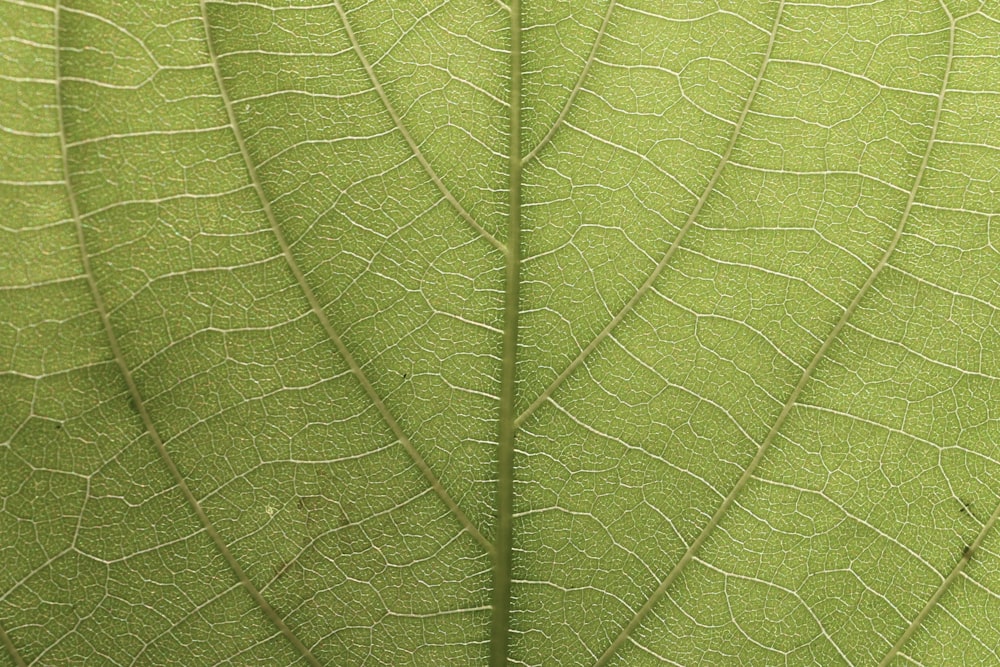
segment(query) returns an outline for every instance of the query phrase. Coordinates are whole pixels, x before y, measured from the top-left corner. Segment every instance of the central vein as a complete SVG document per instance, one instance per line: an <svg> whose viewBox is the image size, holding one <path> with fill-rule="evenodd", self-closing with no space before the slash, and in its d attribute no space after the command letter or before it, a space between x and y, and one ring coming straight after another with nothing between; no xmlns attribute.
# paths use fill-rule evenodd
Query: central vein
<svg viewBox="0 0 1000 667"><path fill-rule="evenodd" d="M514 448L516 429L516 362L518 338L521 202L522 159L521 154L521 47L520 0L512 0L510 4L511 24L511 69L510 94L508 232L506 237L504 311L498 448L497 523L492 606L490 667L505 667L507 663L510 605L513 504L514 492Z"/></svg>

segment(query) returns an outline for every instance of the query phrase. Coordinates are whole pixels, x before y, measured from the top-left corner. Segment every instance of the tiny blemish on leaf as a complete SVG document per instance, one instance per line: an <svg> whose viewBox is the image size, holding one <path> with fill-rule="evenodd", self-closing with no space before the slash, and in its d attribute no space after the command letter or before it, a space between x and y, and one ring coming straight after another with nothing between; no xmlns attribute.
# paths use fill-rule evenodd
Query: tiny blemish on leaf
<svg viewBox="0 0 1000 667"><path fill-rule="evenodd" d="M965 515L975 518L975 515L972 510L973 502L966 500L962 498L958 498L960 505L959 509L959 513Z"/></svg>

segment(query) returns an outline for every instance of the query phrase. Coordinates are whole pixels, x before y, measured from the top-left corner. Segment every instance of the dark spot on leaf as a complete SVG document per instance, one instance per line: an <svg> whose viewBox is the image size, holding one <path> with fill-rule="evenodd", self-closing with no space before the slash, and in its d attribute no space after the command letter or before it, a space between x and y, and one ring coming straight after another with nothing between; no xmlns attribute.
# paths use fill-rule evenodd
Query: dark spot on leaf
<svg viewBox="0 0 1000 667"><path fill-rule="evenodd" d="M959 504L960 504L959 511L960 514L967 515L972 517L976 517L972 511L973 502L966 500L962 498L958 498Z"/></svg>
<svg viewBox="0 0 1000 667"><path fill-rule="evenodd" d="M298 561L295 558L286 560L275 570L270 583L273 583L279 579L286 576L292 571L297 570Z"/></svg>

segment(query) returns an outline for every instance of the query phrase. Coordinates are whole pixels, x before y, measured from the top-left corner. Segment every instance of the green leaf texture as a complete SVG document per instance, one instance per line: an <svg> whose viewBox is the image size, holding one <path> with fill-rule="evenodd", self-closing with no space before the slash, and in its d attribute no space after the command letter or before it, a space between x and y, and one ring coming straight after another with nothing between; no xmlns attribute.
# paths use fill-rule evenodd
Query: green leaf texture
<svg viewBox="0 0 1000 667"><path fill-rule="evenodd" d="M0 661L15 665L714 665L1000 665L1000 156L1000 4L992 0L509 0L1 0L0 5L0 556Z"/></svg>

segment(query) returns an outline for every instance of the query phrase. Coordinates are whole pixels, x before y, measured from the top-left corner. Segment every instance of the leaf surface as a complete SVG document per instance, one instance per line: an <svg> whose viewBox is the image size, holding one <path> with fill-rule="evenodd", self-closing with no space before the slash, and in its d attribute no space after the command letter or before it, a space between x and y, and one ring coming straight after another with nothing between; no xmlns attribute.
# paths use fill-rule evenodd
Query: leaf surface
<svg viewBox="0 0 1000 667"><path fill-rule="evenodd" d="M1000 318L1000 8L972 0L608 2L210 0L174 2L2 0L0 19L0 635L11 665L268 664L331 665L975 665L1000 663Z"/></svg>

